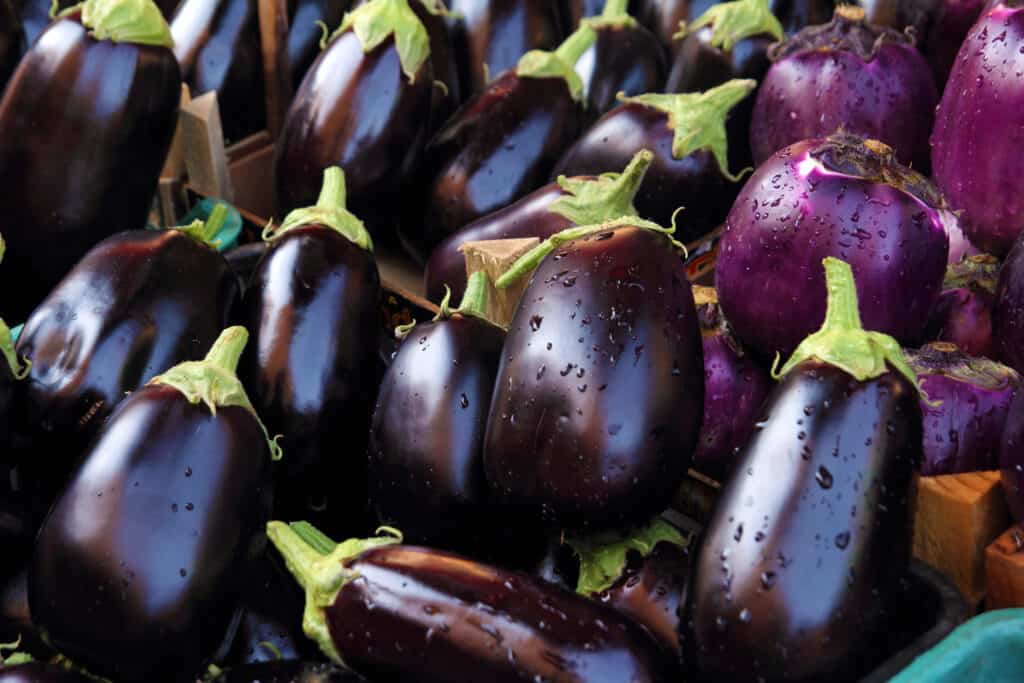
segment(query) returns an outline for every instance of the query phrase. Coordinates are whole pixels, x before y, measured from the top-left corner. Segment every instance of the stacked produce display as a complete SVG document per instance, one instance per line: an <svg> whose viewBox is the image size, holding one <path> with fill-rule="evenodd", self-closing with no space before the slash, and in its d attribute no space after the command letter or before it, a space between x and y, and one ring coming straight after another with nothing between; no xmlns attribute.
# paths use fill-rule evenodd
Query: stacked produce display
<svg viewBox="0 0 1024 683"><path fill-rule="evenodd" d="M1017 199L1024 140L1024 13L1019 0L910 2L593 0L86 0L78 4L0 1L0 683L349 683L1021 680L1024 586L1024 205Z"/></svg>

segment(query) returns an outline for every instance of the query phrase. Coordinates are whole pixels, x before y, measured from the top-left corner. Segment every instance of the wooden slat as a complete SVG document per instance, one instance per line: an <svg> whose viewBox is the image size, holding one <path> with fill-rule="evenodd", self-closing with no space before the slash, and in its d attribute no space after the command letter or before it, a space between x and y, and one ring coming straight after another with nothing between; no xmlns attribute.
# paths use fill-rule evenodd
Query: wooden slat
<svg viewBox="0 0 1024 683"><path fill-rule="evenodd" d="M1020 608L1024 606L1024 532L1019 525L1014 525L997 538L986 550L985 565L987 584L986 609Z"/></svg>
<svg viewBox="0 0 1024 683"><path fill-rule="evenodd" d="M258 0L258 10L262 53L264 70L265 102L268 131L275 140L279 136L292 96L291 71L287 49L288 27L288 18L286 0Z"/></svg>
<svg viewBox="0 0 1024 683"><path fill-rule="evenodd" d="M232 202L233 194L225 149L216 91L211 91L191 100L182 110L185 158L189 179L189 184L202 194Z"/></svg>

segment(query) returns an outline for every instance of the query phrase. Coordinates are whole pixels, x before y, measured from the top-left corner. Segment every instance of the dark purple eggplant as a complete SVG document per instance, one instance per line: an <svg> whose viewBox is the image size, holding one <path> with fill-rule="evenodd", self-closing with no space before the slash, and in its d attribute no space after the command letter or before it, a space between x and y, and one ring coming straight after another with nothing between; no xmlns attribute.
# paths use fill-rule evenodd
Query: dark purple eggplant
<svg viewBox="0 0 1024 683"><path fill-rule="evenodd" d="M992 330L997 358L1019 372L1024 374L1024 235L1017 239L1000 269L992 317L993 326Z"/></svg>
<svg viewBox="0 0 1024 683"><path fill-rule="evenodd" d="M6 665L0 664L0 683L91 683L93 679L79 673L57 665L34 661L12 665Z"/></svg>
<svg viewBox="0 0 1024 683"><path fill-rule="evenodd" d="M462 298L466 281L465 257L460 249L465 242L531 237L545 239L569 227L594 224L637 213L632 201L654 156L649 150L640 150L621 174L607 173L601 175L570 178L562 177L506 207L475 221L442 242L433 252L427 263L424 280L428 298L437 300L444 296L446 286L451 288L452 297Z"/></svg>
<svg viewBox="0 0 1024 683"><path fill-rule="evenodd" d="M484 449L485 472L494 497L514 514L555 527L600 529L645 522L667 507L689 467L701 423L704 389L700 334L691 288L672 231L634 217L594 226L573 228L552 237L524 256L495 285L505 287L539 264L528 284L507 336L493 396Z"/></svg>
<svg viewBox="0 0 1024 683"><path fill-rule="evenodd" d="M557 46L565 34L559 20L558 4L550 0L450 0L450 10L457 18L452 27L452 37L457 62L460 68L460 80L466 96L484 91L493 77L515 68L523 56L532 50L552 50Z"/></svg>
<svg viewBox="0 0 1024 683"><path fill-rule="evenodd" d="M999 456L999 465L1004 494L1013 518L1019 524L1024 524L1024 456L1024 403L1024 392L1017 392L1010 405L1002 438Z"/></svg>
<svg viewBox="0 0 1024 683"><path fill-rule="evenodd" d="M240 375L251 393L254 406L273 432L282 434L289 457L276 466L277 512L286 518L313 519L326 528L351 531L352 521L366 511L366 443L380 372L377 358L379 345L381 286L370 238L362 222L346 210L345 174L334 165L323 172L324 183L317 205L291 212L280 226L265 235L271 246L257 268L243 304L245 325L253 331L254 343L243 358Z"/></svg>
<svg viewBox="0 0 1024 683"><path fill-rule="evenodd" d="M321 23L328 27L335 27L341 24L344 14L352 4L352 0L294 0L290 7L287 49L293 87L298 87L312 64L320 53L323 34Z"/></svg>
<svg viewBox="0 0 1024 683"><path fill-rule="evenodd" d="M439 243L474 220L505 207L541 186L547 179L557 159L579 132L582 114L582 82L574 68L581 54L593 44L597 34L584 24L554 52L532 51L523 56L517 67L504 73L464 105L428 144L415 187L408 191L420 200L408 204L401 228L402 243L417 260L424 261Z"/></svg>
<svg viewBox="0 0 1024 683"><path fill-rule="evenodd" d="M88 1L51 25L42 39L29 49L0 99L0 224L13 257L0 271L0 288L18 295L5 297L0 310L8 319L23 320L75 263L96 243L118 231L144 227L176 124L181 82L178 66L169 47L172 35L152 0ZM133 18L126 22L117 13L120 6L133 7Z"/></svg>
<svg viewBox="0 0 1024 683"><path fill-rule="evenodd" d="M21 52L21 22L12 0L0 0L0 93L17 65Z"/></svg>
<svg viewBox="0 0 1024 683"><path fill-rule="evenodd" d="M264 72L256 3L251 0L182 0L171 22L171 33L174 39L174 52L180 65L184 81L189 85L193 97L216 90L225 139L235 142L266 127L266 110L264 104Z"/></svg>
<svg viewBox="0 0 1024 683"><path fill-rule="evenodd" d="M331 664L316 662L304 662L296 660L282 660L232 668L210 679L209 683L365 683L366 679L356 674Z"/></svg>
<svg viewBox="0 0 1024 683"><path fill-rule="evenodd" d="M694 295L702 333L705 387L704 411L700 435L694 457L694 468L722 483L732 474L738 452L747 442L754 428L762 406L773 385L769 371L745 352L721 311L715 290L707 287L694 287Z"/></svg>
<svg viewBox="0 0 1024 683"><path fill-rule="evenodd" d="M434 546L472 551L485 543L495 530L483 472L482 449L491 397L505 336L504 330L485 319L489 284L486 273L474 273L460 307L451 310L446 296L434 321L411 329L386 372L378 394L370 434L369 456L370 496L381 523L401 527L411 540Z"/></svg>
<svg viewBox="0 0 1024 683"><path fill-rule="evenodd" d="M16 350L33 362L20 399L21 428L34 443L24 467L55 493L91 439L118 404L164 369L183 361L200 359L227 323L239 292L239 283L226 262L206 241L217 229L224 213L223 204L206 224L196 223L186 228L161 231L127 231L108 238L86 254L30 316L19 337Z"/></svg>
<svg viewBox="0 0 1024 683"><path fill-rule="evenodd" d="M184 363L169 369L123 402L102 429L41 529L29 573L29 597L32 619L58 651L95 673L121 681L181 680L196 675L230 636L241 606L241 585L265 547L264 527L271 509L271 458L280 458L280 450L255 413L234 371L249 335L242 327L225 329L204 360Z"/></svg>
<svg viewBox="0 0 1024 683"><path fill-rule="evenodd" d="M628 0L607 0L602 15L585 21L597 34L595 42L580 58L576 65L576 70L583 82L583 95L585 106L585 124L589 125L615 106L620 93L630 96L659 91L663 86L667 69L664 53L648 30L627 13Z"/></svg>
<svg viewBox="0 0 1024 683"><path fill-rule="evenodd" d="M978 19L986 3L982 0L940 0L938 12L931 25L926 38L923 42L923 50L932 68L937 87L941 90L947 82L958 52L971 28Z"/></svg>
<svg viewBox="0 0 1024 683"><path fill-rule="evenodd" d="M247 289L259 263L268 249L268 244L262 240L236 247L224 253L225 259L243 286L243 290Z"/></svg>
<svg viewBox="0 0 1024 683"><path fill-rule="evenodd" d="M691 20L697 16L694 12L696 3L691 0L639 0L638 5L632 12L640 22L650 30L667 54L671 51L674 37L678 31L682 22ZM716 0L705 0L709 7Z"/></svg>
<svg viewBox="0 0 1024 683"><path fill-rule="evenodd" d="M909 562L908 492L921 449L921 420L916 379L894 338L862 329L852 271L847 263L828 257L824 261L830 297L822 329L805 340L781 370L782 380L769 398L755 434L740 455L735 476L724 486L701 544L685 622L684 652L708 680L816 681L852 679L877 665L887 629L887 612Z"/></svg>
<svg viewBox="0 0 1024 683"><path fill-rule="evenodd" d="M378 240L392 239L403 186L419 159L431 120L435 73L429 34L410 4L421 0L371 0L348 13L304 78L288 113L276 149L277 208L279 214L314 203L320 189L324 169L338 164L345 172L349 185L349 203L353 212L365 221L371 234Z"/></svg>
<svg viewBox="0 0 1024 683"><path fill-rule="evenodd" d="M757 84L751 80L734 80L705 92L668 95L652 93L624 99L624 103L604 116L579 139L559 160L553 173L565 175L595 175L624 167L631 157L644 148L654 151L654 159L635 198L635 204L639 215L662 225L669 225L680 206L685 209L679 237L684 242L692 241L717 227L725 218L739 189L739 176L729 172L726 115L751 92Z"/></svg>
<svg viewBox="0 0 1024 683"><path fill-rule="evenodd" d="M442 551L400 544L397 538L352 539L336 546L326 559L293 528L280 522L271 522L266 531L308 596L305 629L331 660L381 683L425 681L492 681L496 683L549 680L567 683L659 683L676 679L680 674L676 663L659 649L644 630L612 609L528 575L501 569Z"/></svg>
<svg viewBox="0 0 1024 683"><path fill-rule="evenodd" d="M1000 262L990 255L974 255L948 266L943 288L929 318L927 337L934 340L953 343L969 356L994 358L995 354L993 335L993 314Z"/></svg>

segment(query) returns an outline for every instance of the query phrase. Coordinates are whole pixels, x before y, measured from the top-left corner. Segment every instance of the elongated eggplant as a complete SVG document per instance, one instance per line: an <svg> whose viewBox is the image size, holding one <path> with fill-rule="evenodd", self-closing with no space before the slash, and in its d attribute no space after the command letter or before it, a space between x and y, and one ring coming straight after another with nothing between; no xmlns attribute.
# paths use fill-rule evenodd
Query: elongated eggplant
<svg viewBox="0 0 1024 683"><path fill-rule="evenodd" d="M702 350L692 291L670 231L632 216L597 226L573 228L554 236L523 257L495 285L505 286L536 266L506 338L488 422L484 454L485 472L496 500L516 513L556 528L604 528L644 522L667 507L690 464L701 422L704 394Z"/></svg>
<svg viewBox="0 0 1024 683"><path fill-rule="evenodd" d="M313 204L320 190L323 170L336 164L345 171L349 185L349 202L353 211L365 221L371 234L379 240L392 238L400 203L395 200L420 157L431 118L435 74L428 32L410 5L421 0L371 0L348 13L306 75L289 110L276 150L277 210L281 213ZM362 26L374 28L365 35Z"/></svg>
<svg viewBox="0 0 1024 683"><path fill-rule="evenodd" d="M894 338L861 328L852 270L847 263L828 257L824 260L830 298L823 328L805 340L781 370L782 380L769 398L757 431L741 454L735 475L722 491L700 547L694 580L689 591L684 648L702 675L711 680L813 681L850 679L878 664L878 638L885 638L887 608L906 571L909 557L908 490L920 455L921 421L915 375Z"/></svg>
<svg viewBox="0 0 1024 683"><path fill-rule="evenodd" d="M559 177L557 181L531 193L522 199L474 222L449 237L434 250L427 264L425 275L425 286L428 298L439 299L444 296L446 286L451 287L453 297L461 297L464 292L466 278L465 257L459 249L465 242L530 237L545 239L569 227L594 224L637 213L632 201L654 156L649 150L640 150L621 174L607 173L599 176Z"/></svg>
<svg viewBox="0 0 1024 683"><path fill-rule="evenodd" d="M90 683L91 679L81 674L56 665L39 662L29 662L10 666L0 666L0 683Z"/></svg>
<svg viewBox="0 0 1024 683"><path fill-rule="evenodd" d="M484 91L492 78L508 70L514 69L523 55L533 50L552 50L557 46L565 34L560 23L557 3L547 0L450 0L450 9L457 18L451 29L457 63L460 68L460 80L466 96Z"/></svg>
<svg viewBox="0 0 1024 683"><path fill-rule="evenodd" d="M287 518L312 519L330 529L345 530L352 520L366 510L366 442L380 373L377 357L379 344L381 285L370 238L362 222L346 210L345 174L337 166L325 170L323 189L316 205L290 213L278 229L265 234L270 245L253 278L244 303L243 321L254 333L254 343L243 359L240 375L252 394L254 404L274 433L281 433L290 456L277 466L277 511Z"/></svg>
<svg viewBox="0 0 1024 683"><path fill-rule="evenodd" d="M319 662L304 662L296 660L282 660L232 668L211 679L210 683L365 683L366 679L358 675L331 664Z"/></svg>
<svg viewBox="0 0 1024 683"><path fill-rule="evenodd" d="M29 598L32 618L56 649L91 671L121 681L181 680L196 674L230 635L239 614L241 584L266 545L263 529L271 510L271 458L280 458L280 451L255 413L234 371L249 335L242 327L225 329L204 360L176 365L125 400L101 431L41 529L29 573Z"/></svg>
<svg viewBox="0 0 1024 683"><path fill-rule="evenodd" d="M651 93L629 98L598 121L562 156L555 168L555 174L574 175L594 175L623 167L639 149L653 150L655 157L634 200L639 215L662 225L670 225L679 206L685 209L679 239L688 242L716 228L725 218L739 190L738 177L729 171L726 117L732 109L752 92L757 84L751 80L735 80L705 92L668 95Z"/></svg>
<svg viewBox="0 0 1024 683"><path fill-rule="evenodd" d="M658 682L674 680L680 673L673 661L662 652L641 628L613 610L534 577L482 564L459 555L419 547L399 545L396 538L353 539L336 546L326 559L293 529L280 522L270 522L266 532L309 597L304 626L328 657L375 681L490 681L555 680L567 683Z"/></svg>
<svg viewBox="0 0 1024 683"><path fill-rule="evenodd" d="M404 247L417 259L423 262L441 241L475 220L511 204L545 183L559 155L578 134L582 115L582 82L574 69L580 55L594 43L597 34L584 24L554 52L532 51L523 56L516 68L505 72L461 108L429 143L412 194L421 198L409 204L400 230Z"/></svg>
<svg viewBox="0 0 1024 683"><path fill-rule="evenodd" d="M309 69L321 51L320 42L324 36L319 22L328 27L335 27L341 24L344 14L351 4L351 0L294 0L290 7L287 49L293 86L298 87Z"/></svg>
<svg viewBox="0 0 1024 683"><path fill-rule="evenodd" d="M993 315L1000 263L995 257L983 254L969 256L948 267L941 292L929 319L927 337L934 340L953 343L970 356L995 358L995 348L993 337Z"/></svg>
<svg viewBox="0 0 1024 683"><path fill-rule="evenodd" d="M21 61L0 102L0 219L10 251L17 256L0 269L0 288L18 295L5 297L0 310L8 319L23 320L74 264L96 243L117 231L144 227L176 123L181 81L168 27L152 0L88 0L52 25Z"/></svg>
<svg viewBox="0 0 1024 683"><path fill-rule="evenodd" d="M184 229L160 231L128 231L112 236L95 247L72 269L28 319L18 339L17 351L33 361L21 400L21 427L35 444L24 466L55 493L101 425L127 394L142 387L161 371L179 362L199 359L229 320L240 286L225 260L205 240L217 230L225 209L219 208L207 223L196 223Z"/></svg>

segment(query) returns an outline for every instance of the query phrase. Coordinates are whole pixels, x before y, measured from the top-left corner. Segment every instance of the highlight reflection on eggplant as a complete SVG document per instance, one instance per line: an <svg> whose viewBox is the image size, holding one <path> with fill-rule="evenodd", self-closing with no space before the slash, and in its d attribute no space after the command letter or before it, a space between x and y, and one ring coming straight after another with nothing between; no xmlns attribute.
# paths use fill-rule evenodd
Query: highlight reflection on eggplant
<svg viewBox="0 0 1024 683"><path fill-rule="evenodd" d="M352 0L291 0L289 15L287 49L293 87L298 87L312 64L321 52L322 29L318 22L330 28L340 25L345 12L349 9Z"/></svg>

